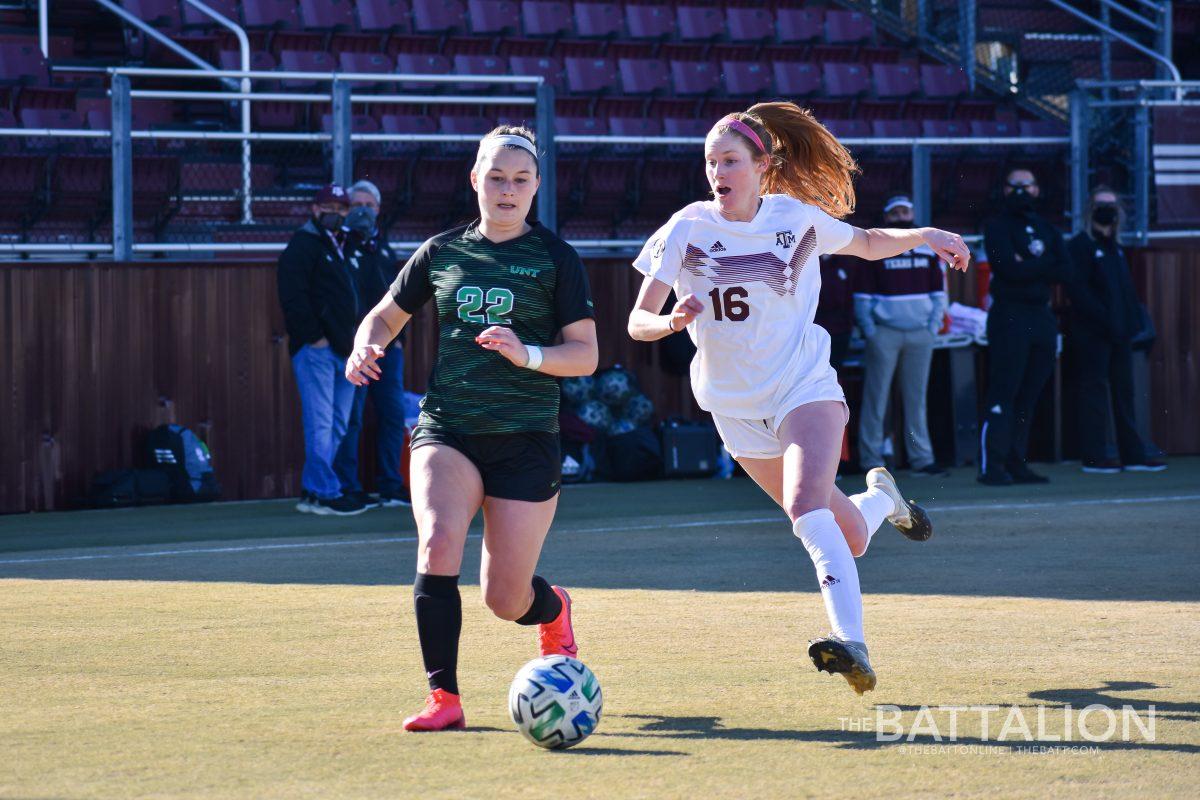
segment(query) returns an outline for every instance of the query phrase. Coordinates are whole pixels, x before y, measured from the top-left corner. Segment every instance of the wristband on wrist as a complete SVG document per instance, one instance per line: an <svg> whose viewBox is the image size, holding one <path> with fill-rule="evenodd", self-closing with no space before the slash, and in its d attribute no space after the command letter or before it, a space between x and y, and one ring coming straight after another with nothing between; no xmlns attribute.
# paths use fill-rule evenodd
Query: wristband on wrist
<svg viewBox="0 0 1200 800"><path fill-rule="evenodd" d="M674 334L680 331L674 328L674 318L673 314L668 314L667 317L668 329Z"/></svg>
<svg viewBox="0 0 1200 800"><path fill-rule="evenodd" d="M524 368L537 371L543 363L543 353L541 348L533 345L526 345L528 360Z"/></svg>

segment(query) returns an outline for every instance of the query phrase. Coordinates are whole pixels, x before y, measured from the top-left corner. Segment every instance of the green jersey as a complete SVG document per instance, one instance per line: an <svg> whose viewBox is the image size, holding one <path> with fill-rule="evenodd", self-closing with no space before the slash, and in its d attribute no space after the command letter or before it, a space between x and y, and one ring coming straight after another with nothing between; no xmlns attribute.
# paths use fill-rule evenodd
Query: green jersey
<svg viewBox="0 0 1200 800"><path fill-rule="evenodd" d="M397 305L411 315L433 297L439 326L438 354L418 424L472 435L535 431L558 432L559 389L554 377L514 365L497 352L485 349L474 340L485 328L495 325L509 326L525 345L551 346L562 327L594 315L586 273L578 255L571 246L539 224L520 237L500 243L491 242L478 231L478 221L428 239L399 272L390 292Z"/></svg>

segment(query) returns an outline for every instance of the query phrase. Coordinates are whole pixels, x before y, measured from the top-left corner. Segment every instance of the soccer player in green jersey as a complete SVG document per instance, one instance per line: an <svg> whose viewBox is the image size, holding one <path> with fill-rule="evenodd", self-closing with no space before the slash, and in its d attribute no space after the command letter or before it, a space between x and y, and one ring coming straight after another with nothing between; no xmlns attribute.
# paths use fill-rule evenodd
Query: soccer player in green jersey
<svg viewBox="0 0 1200 800"><path fill-rule="evenodd" d="M403 722L408 731L437 731L466 726L455 672L462 616L458 580L469 523L482 506L485 524L481 572L483 600L498 617L525 625L538 625L541 655L576 655L569 594L533 573L557 506L561 468L557 424L559 389L554 378L592 374L598 359L596 328L586 273L576 251L544 226L526 222L540 179L534 135L524 128L503 125L482 138L470 180L478 198L479 220L428 239L401 270L390 290L360 325L345 375L353 384L364 385L379 376L377 362L414 313L433 298L439 326L438 357L412 440L411 489L419 536L417 573L414 584L417 626L430 692L424 709Z"/></svg>

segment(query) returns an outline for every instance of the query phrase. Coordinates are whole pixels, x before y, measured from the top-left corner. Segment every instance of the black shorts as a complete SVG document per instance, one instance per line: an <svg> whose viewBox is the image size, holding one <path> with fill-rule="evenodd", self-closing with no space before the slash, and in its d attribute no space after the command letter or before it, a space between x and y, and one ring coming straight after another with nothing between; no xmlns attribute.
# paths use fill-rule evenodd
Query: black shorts
<svg viewBox="0 0 1200 800"><path fill-rule="evenodd" d="M466 435L442 428L418 426L412 435L411 450L430 444L441 444L462 452L478 470L482 478L484 494L489 497L534 502L543 502L552 498L559 492L561 481L561 457L559 435L542 431L495 434Z"/></svg>

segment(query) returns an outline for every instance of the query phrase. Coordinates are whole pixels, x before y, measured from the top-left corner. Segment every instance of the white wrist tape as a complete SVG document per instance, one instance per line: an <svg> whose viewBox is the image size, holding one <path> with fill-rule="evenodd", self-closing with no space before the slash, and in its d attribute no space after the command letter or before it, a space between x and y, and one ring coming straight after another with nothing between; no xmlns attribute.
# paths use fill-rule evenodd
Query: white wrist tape
<svg viewBox="0 0 1200 800"><path fill-rule="evenodd" d="M526 345L528 356L528 360L525 368L536 371L539 369L543 362L543 353L541 348L533 345Z"/></svg>

